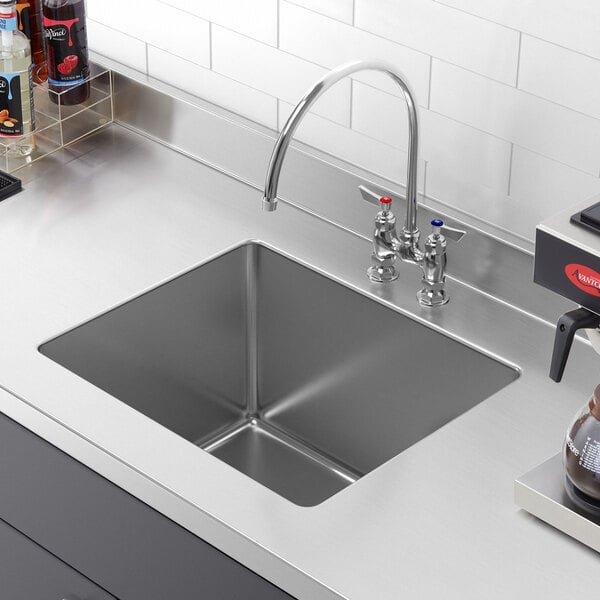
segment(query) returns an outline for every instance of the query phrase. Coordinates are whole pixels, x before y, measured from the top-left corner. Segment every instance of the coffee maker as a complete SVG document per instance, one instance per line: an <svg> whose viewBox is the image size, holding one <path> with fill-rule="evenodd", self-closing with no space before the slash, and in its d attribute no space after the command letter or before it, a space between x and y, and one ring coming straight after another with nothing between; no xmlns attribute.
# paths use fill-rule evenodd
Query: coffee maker
<svg viewBox="0 0 600 600"><path fill-rule="evenodd" d="M556 382L560 382L563 376L574 337L578 330L584 329L595 350L600 354L600 201L588 203L583 206L563 212L548 219L537 227L534 276L535 282L577 303L579 307L564 314L558 319L549 375ZM600 384L573 421L566 434L563 446L563 464L565 471L565 489L572 502L589 515L600 518Z"/></svg>

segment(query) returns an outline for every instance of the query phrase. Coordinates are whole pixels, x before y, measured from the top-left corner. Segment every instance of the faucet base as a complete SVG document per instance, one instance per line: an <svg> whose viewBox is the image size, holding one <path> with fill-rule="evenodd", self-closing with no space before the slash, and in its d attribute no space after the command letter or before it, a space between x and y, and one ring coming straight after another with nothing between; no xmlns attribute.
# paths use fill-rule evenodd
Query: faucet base
<svg viewBox="0 0 600 600"><path fill-rule="evenodd" d="M416 297L421 306L430 307L440 306L446 304L449 300L444 288L444 282L439 282L434 284L428 283L417 293Z"/></svg>
<svg viewBox="0 0 600 600"><path fill-rule="evenodd" d="M372 281L380 283L390 282L396 280L398 277L398 273L393 265L386 265L379 264L370 266L367 271L370 280Z"/></svg>

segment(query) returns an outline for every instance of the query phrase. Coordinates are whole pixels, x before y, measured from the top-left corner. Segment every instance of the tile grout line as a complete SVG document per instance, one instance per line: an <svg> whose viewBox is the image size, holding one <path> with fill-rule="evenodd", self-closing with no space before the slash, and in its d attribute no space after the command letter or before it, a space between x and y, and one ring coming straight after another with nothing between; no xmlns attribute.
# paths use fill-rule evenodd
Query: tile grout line
<svg viewBox="0 0 600 600"><path fill-rule="evenodd" d="M578 55L600 63L600 57L591 55L581 51L574 49L564 45L557 42L548 40L527 32L522 32L524 36L530 37L537 40L550 45L555 46L563 50L574 53Z"/></svg>
<svg viewBox="0 0 600 600"><path fill-rule="evenodd" d="M518 90L519 88L520 66L521 62L522 42L522 32L519 32L517 62L516 79L515 86Z"/></svg>
<svg viewBox="0 0 600 600"><path fill-rule="evenodd" d="M294 6L305 11L315 14L326 19L329 19L343 24L347 26L352 26L352 23L344 19L332 16L328 14L318 11L317 9L311 8L299 3L298 0L282 0L290 5Z"/></svg>
<svg viewBox="0 0 600 600"><path fill-rule="evenodd" d="M511 142L509 161L508 179L507 196L509 197L511 196L512 176L513 165L514 149L515 143Z"/></svg>
<svg viewBox="0 0 600 600"><path fill-rule="evenodd" d="M278 98L276 98L276 129L279 133L281 131L280 120L280 110L281 100Z"/></svg>
<svg viewBox="0 0 600 600"><path fill-rule="evenodd" d="M429 67L429 73L428 92L428 96L427 109L431 111L431 102L432 80L433 60L433 56L430 56Z"/></svg>
<svg viewBox="0 0 600 600"><path fill-rule="evenodd" d="M453 68L461 70L491 82L495 84L504 86L517 91L522 94L526 95L562 108L566 110L596 121L600 121L600 118L594 116L556 101L532 92L521 88L517 88L513 85L488 76L460 65L451 62L443 58L432 56L437 60ZM385 93L390 93L365 82L364 85L368 85Z"/></svg>
<svg viewBox="0 0 600 600"><path fill-rule="evenodd" d="M351 78L350 81L350 100L349 123L349 127L352 131L353 129L354 106L354 85L355 83L353 78Z"/></svg>
<svg viewBox="0 0 600 600"><path fill-rule="evenodd" d="M507 25L486 17L470 12L466 10L447 3L442 0L433 0L448 9L456 11L469 16L472 18L477 19L491 23L499 27L510 30L515 31L520 31L514 27Z"/></svg>
<svg viewBox="0 0 600 600"><path fill-rule="evenodd" d="M213 22L209 21L209 68L212 72L213 66L213 42L212 27L212 23Z"/></svg>
<svg viewBox="0 0 600 600"><path fill-rule="evenodd" d="M276 9L276 46L279 50L280 46L280 24L281 20L280 17L281 13L281 9L280 4L281 0L277 0Z"/></svg>
<svg viewBox="0 0 600 600"><path fill-rule="evenodd" d="M145 42L145 48L146 68L146 74L148 74L148 76L150 71L149 56L149 43Z"/></svg>
<svg viewBox="0 0 600 600"><path fill-rule="evenodd" d="M490 18L479 15L446 3L444 0L432 0L444 6L478 19L480 19L504 28L519 32L520 34L528 36L548 44L556 46L563 49L600 62L600 57L592 55L587 53L570 47L550 39L541 37L528 31L523 31Z"/></svg>
<svg viewBox="0 0 600 600"><path fill-rule="evenodd" d="M357 0L353 0L352 7L352 13L351 26L354 27L356 22L356 4Z"/></svg>

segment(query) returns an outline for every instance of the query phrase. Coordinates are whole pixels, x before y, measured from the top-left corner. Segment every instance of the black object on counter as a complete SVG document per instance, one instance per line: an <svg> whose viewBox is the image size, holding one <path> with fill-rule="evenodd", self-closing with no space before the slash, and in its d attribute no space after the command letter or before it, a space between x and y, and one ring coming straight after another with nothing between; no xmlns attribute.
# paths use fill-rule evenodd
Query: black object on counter
<svg viewBox="0 0 600 600"><path fill-rule="evenodd" d="M22 184L21 180L0 170L0 201L13 195L21 191L22 189Z"/></svg>
<svg viewBox="0 0 600 600"><path fill-rule="evenodd" d="M597 233L600 234L600 202L599 202L571 216L571 222L580 225Z"/></svg>
<svg viewBox="0 0 600 600"><path fill-rule="evenodd" d="M562 378L576 331L583 328L590 329L594 329L600 327L600 316L582 307L568 312L560 317L557 324L550 371L550 378L556 382L560 382Z"/></svg>

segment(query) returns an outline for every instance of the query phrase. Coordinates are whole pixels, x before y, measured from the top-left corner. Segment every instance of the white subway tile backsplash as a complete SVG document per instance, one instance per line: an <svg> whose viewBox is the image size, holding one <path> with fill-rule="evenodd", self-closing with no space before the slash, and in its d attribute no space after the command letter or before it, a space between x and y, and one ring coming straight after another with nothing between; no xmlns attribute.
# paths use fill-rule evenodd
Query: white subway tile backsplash
<svg viewBox="0 0 600 600"><path fill-rule="evenodd" d="M383 59L392 63L407 77L416 95L419 105L428 106L430 57L422 53L315 13L282 0L280 8L280 49L326 67L333 68L345 62L366 57ZM400 94L398 87L384 74L369 72L356 74L355 79L371 84L394 94Z"/></svg>
<svg viewBox="0 0 600 600"><path fill-rule="evenodd" d="M277 125L277 102L275 98L159 49L148 46L148 70L150 75L172 85L271 128L275 129Z"/></svg>
<svg viewBox="0 0 600 600"><path fill-rule="evenodd" d="M600 61L535 38L523 35L519 79L519 88L600 119Z"/></svg>
<svg viewBox="0 0 600 600"><path fill-rule="evenodd" d="M328 0L325 2L322 0L293 0L294 3L317 12L321 14L352 25L353 20L354 0Z"/></svg>
<svg viewBox="0 0 600 600"><path fill-rule="evenodd" d="M600 59L600 3L595 0L437 0L442 4L454 7L521 31Z"/></svg>
<svg viewBox="0 0 600 600"><path fill-rule="evenodd" d="M429 0L356 0L355 25L360 28L408 46L412 48L509 84L515 84L517 70L519 37L518 32Z"/></svg>
<svg viewBox="0 0 600 600"><path fill-rule="evenodd" d="M513 156L511 187L511 197L528 204L535 208L538 222L547 217L573 204L581 202L595 194L600 192L600 179L549 159L520 147L515 146Z"/></svg>
<svg viewBox="0 0 600 600"><path fill-rule="evenodd" d="M524 239L533 240L535 225L547 215L600 191L600 0L344 0L145 0L143 12L134 3L117 0L87 0L91 49L269 127L281 127L298 99L329 69L352 59L379 57L392 63L407 77L421 107L419 188L441 204ZM361 73L334 86L319 101L295 134L303 142L399 183L406 183L407 110L394 85L381 74Z"/></svg>
<svg viewBox="0 0 600 600"><path fill-rule="evenodd" d="M427 195L445 205L471 216L484 223L491 224L498 228L503 229L530 242L534 240L536 220L535 211L531 210L531 206L509 197L494 189L461 179L454 171L445 169L443 165L431 165L427 164Z"/></svg>
<svg viewBox="0 0 600 600"><path fill-rule="evenodd" d="M295 138L319 150L327 153L400 184L404 185L406 181L407 155L406 151L393 147L316 115L309 114L305 118L295 134ZM279 126L283 125L291 113L293 105L280 101L280 109ZM420 192L424 189L424 162L419 160L418 177L418 188Z"/></svg>
<svg viewBox="0 0 600 600"><path fill-rule="evenodd" d="M88 11L90 18L105 25L109 25L133 37L203 66L209 66L210 47L209 22L163 4L157 0L146 0L144 10L140 10L134 3L123 2L122 0L88 0Z"/></svg>
<svg viewBox="0 0 600 600"><path fill-rule="evenodd" d="M157 0L162 3L182 10L212 22L232 29L268 44L276 46L277 40L277 10L278 0Z"/></svg>
<svg viewBox="0 0 600 600"><path fill-rule="evenodd" d="M439 165L444 169L452 172L460 179L503 192L507 190L509 181L511 144L505 141L433 112L428 111L423 113L423 156L428 163L435 166Z"/></svg>
<svg viewBox="0 0 600 600"><path fill-rule="evenodd" d="M432 110L569 165L596 175L600 168L600 121L512 87L491 80L435 59L432 70L432 81L430 105Z"/></svg>
<svg viewBox="0 0 600 600"><path fill-rule="evenodd" d="M89 49L113 60L124 63L133 68L143 72L147 72L146 48L146 43L111 28L88 18L87 27Z"/></svg>
<svg viewBox="0 0 600 600"><path fill-rule="evenodd" d="M215 71L268 94L295 104L314 83L326 73L326 69L221 27L213 26L212 37L212 64ZM332 88L315 103L314 111L318 114L346 126L350 125L350 80L345 80Z"/></svg>
<svg viewBox="0 0 600 600"><path fill-rule="evenodd" d="M502 210L495 218L507 229L532 241L535 239L535 226L546 218L573 204L583 200L600 191L600 180L523 148L515 146L513 152L513 158L511 176L511 197L499 200L498 205Z"/></svg>
<svg viewBox="0 0 600 600"><path fill-rule="evenodd" d="M505 193L508 189L511 143L427 110L420 110L420 156L430 165L441 165L445 169L453 172L457 178L487 186ZM407 115L402 100L356 82L353 97L353 125L354 129L391 145L405 149L408 140Z"/></svg>

